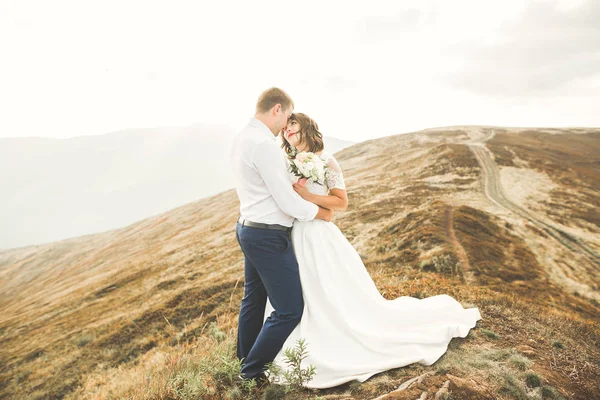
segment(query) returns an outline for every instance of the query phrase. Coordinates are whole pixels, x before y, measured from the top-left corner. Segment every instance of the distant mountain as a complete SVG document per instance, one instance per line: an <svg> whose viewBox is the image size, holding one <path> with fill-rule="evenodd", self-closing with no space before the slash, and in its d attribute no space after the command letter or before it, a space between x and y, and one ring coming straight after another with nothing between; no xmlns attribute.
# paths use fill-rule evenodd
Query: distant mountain
<svg viewBox="0 0 600 400"><path fill-rule="evenodd" d="M362 142L336 153L348 187L349 208L336 214L333 221L359 253L383 298L390 300L404 295L418 299L446 293L466 307L478 307L483 317L466 338L454 338L443 357L432 366L413 364L379 374L361 384L356 382L327 390L294 393L293 399L375 399L410 380L414 384L385 398L412 399L423 398L484 399L535 398L588 400L597 398L600 379L600 167L600 129L522 129L473 126L425 130ZM226 374L234 363L238 308L244 292L244 258L235 239L235 224L239 203L234 190L227 190L114 230L37 246L0 251L0 399L50 398L96 399L103 398L197 398L212 399L239 398ZM160 149L158 138L133 141L147 159L151 149ZM164 154L175 145L163 139ZM96 180L111 188L114 180Z"/></svg>
<svg viewBox="0 0 600 400"><path fill-rule="evenodd" d="M118 228L181 205L235 187L228 162L228 152L234 132L230 127L193 125L186 127L124 130L107 134L60 139L31 137L27 138L0 138L0 249L44 243ZM325 137L327 147L334 152L349 146L352 142Z"/></svg>

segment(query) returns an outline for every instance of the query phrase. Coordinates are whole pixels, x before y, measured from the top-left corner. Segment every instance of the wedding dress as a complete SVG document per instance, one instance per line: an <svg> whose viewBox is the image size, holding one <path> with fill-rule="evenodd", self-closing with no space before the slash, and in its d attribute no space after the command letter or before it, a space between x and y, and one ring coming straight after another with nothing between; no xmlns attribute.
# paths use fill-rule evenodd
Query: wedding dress
<svg viewBox="0 0 600 400"><path fill-rule="evenodd" d="M335 224L322 220L302 221L295 220L291 235L293 247L297 258L304 302L304 309L301 321L287 339L274 361L283 371L289 369L284 354L285 348L295 348L299 338L305 339L308 356L300 365L304 369L313 364L316 373L306 388L328 388L354 380L363 382L376 373L418 362L424 365L431 365L444 354L451 339L455 337L464 338L481 317L478 308L465 309L452 297L444 294L421 299L404 296L389 301L382 297L365 267L358 253ZM345 189L343 175L334 157L324 151L321 156L329 166L329 173L325 186L307 181L306 186L311 193L327 195L331 188ZM264 320L272 313L273 307L267 299ZM295 182L298 178L293 178L290 172L290 179Z"/></svg>

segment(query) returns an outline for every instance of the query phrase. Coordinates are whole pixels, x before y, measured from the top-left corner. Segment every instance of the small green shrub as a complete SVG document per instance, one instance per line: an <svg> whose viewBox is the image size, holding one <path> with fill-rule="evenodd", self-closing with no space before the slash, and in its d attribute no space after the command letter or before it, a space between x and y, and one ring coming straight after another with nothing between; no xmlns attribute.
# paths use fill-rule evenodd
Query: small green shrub
<svg viewBox="0 0 600 400"><path fill-rule="evenodd" d="M349 390L351 394L359 394L362 390L362 383L356 379L349 384Z"/></svg>
<svg viewBox="0 0 600 400"><path fill-rule="evenodd" d="M288 369L284 371L274 363L267 363L267 376L274 382L279 382L283 379L286 393L302 390L305 384L311 381L316 372L315 366L310 365L306 368L302 368L302 362L308 355L305 340L301 338L297 340L296 348L286 348L284 351L284 356Z"/></svg>
<svg viewBox="0 0 600 400"><path fill-rule="evenodd" d="M520 400L528 400L529 398L525 387L521 381L510 371L501 371L499 375L500 381L500 387L498 392L501 394L510 396L515 399Z"/></svg>
<svg viewBox="0 0 600 400"><path fill-rule="evenodd" d="M552 342L552 346L559 349L564 349L564 346L562 342L558 341L556 341L556 340Z"/></svg>
<svg viewBox="0 0 600 400"><path fill-rule="evenodd" d="M543 399L558 400L565 400L558 392L554 387L545 385L546 386L542 386L541 390L541 394Z"/></svg>
<svg viewBox="0 0 600 400"><path fill-rule="evenodd" d="M217 324L214 321L210 323L209 328L209 335L213 338L219 342L221 342L227 338L226 334L218 328Z"/></svg>
<svg viewBox="0 0 600 400"><path fill-rule="evenodd" d="M80 336L76 339L76 343L78 347L83 347L85 346L94 339L94 336L90 334L85 334Z"/></svg>
<svg viewBox="0 0 600 400"><path fill-rule="evenodd" d="M268 386L267 387L263 395L263 400L279 400L284 399L284 398L286 394L286 390L284 386L276 384L272 384Z"/></svg>
<svg viewBox="0 0 600 400"><path fill-rule="evenodd" d="M483 328L482 327L481 332L484 334L489 338L494 339L498 339L499 337L500 336L496 333L490 330Z"/></svg>
<svg viewBox="0 0 600 400"><path fill-rule="evenodd" d="M533 362L527 358L523 356L518 354L513 354L508 360L509 364L515 368L521 371L525 371L528 368L533 364Z"/></svg>
<svg viewBox="0 0 600 400"><path fill-rule="evenodd" d="M244 395L242 391L239 387L232 387L226 391L223 397L224 399L229 400L233 400L244 399Z"/></svg>
<svg viewBox="0 0 600 400"><path fill-rule="evenodd" d="M481 354L485 359L496 361L503 361L507 359L512 355L514 354L514 350L510 349L506 349L504 348L502 349L492 349L483 351Z"/></svg>
<svg viewBox="0 0 600 400"><path fill-rule="evenodd" d="M433 256L432 260L436 270L442 274L453 275L460 275L462 268L460 262L454 262L453 257L449 254L439 255Z"/></svg>
<svg viewBox="0 0 600 400"><path fill-rule="evenodd" d="M435 266L432 260L423 260L420 262L419 269L423 272L435 272L437 271Z"/></svg>
<svg viewBox="0 0 600 400"><path fill-rule="evenodd" d="M169 390L179 399L186 399L201 398L210 393L204 384L204 380L201 372L195 367L190 360L183 365L181 370L168 382Z"/></svg>
<svg viewBox="0 0 600 400"><path fill-rule="evenodd" d="M541 379L539 375L535 373L531 372L530 372L525 375L525 381L527 385L527 386L532 388L541 386Z"/></svg>

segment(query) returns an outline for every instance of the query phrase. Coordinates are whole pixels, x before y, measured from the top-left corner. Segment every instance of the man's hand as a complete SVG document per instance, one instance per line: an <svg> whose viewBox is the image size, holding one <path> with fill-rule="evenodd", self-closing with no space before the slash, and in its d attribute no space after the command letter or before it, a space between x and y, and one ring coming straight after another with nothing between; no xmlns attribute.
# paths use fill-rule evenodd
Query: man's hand
<svg viewBox="0 0 600 400"><path fill-rule="evenodd" d="M319 210L316 216L315 215L315 219L321 219L330 222L333 217L334 213L334 211L333 210L324 208L319 206Z"/></svg>

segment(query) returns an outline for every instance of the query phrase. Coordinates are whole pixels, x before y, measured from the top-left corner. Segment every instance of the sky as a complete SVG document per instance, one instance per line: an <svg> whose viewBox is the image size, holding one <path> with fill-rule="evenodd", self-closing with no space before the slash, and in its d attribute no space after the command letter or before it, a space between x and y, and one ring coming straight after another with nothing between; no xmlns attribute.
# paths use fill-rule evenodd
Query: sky
<svg viewBox="0 0 600 400"><path fill-rule="evenodd" d="M294 100L297 112L304 112L317 121L323 134L354 142L435 127L459 125L489 125L519 127L599 127L600 119L600 1L532 1L323 1L138 1L55 1L0 0L0 137L38 136L60 138L107 133L123 129L212 124L241 129L253 115L256 100L262 91L274 85L286 90Z"/></svg>

